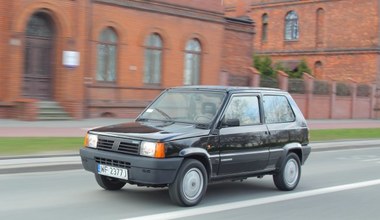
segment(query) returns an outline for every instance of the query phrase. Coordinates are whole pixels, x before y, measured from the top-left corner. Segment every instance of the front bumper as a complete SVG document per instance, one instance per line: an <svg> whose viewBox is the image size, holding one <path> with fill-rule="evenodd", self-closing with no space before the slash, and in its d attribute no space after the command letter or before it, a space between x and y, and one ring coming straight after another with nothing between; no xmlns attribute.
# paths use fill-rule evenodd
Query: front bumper
<svg viewBox="0 0 380 220"><path fill-rule="evenodd" d="M97 163L106 163L111 166L119 167L128 169L129 178L128 182L149 186L169 184L173 182L176 176L178 170L184 158L167 158L161 159L149 158L140 156L123 154L111 152L103 151L95 149L89 148L80 148L80 154L83 166L85 170L95 173L97 173Z"/></svg>

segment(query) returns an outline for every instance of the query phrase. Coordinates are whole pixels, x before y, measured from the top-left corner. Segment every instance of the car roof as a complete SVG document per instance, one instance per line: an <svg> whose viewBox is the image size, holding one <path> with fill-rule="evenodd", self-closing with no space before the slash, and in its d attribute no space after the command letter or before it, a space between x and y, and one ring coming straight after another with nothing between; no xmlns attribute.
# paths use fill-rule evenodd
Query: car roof
<svg viewBox="0 0 380 220"><path fill-rule="evenodd" d="M169 88L169 90L195 90L214 91L230 92L241 91L248 91L257 92L268 91L285 92L279 89L263 87L249 87L231 86L227 86L207 85L197 85L195 86L182 86Z"/></svg>

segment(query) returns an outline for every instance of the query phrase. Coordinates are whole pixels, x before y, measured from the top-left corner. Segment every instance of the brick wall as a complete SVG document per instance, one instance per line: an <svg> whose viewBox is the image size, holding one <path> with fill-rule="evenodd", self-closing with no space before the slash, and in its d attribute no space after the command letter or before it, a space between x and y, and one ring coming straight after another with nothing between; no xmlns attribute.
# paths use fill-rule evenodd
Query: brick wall
<svg viewBox="0 0 380 220"><path fill-rule="evenodd" d="M282 61L306 60L308 65L313 72L313 76L314 76L318 79L326 80L347 81L353 80L362 83L374 83L376 80L378 60L378 55L375 53L352 53L340 54L319 53L321 54L297 55L275 55L277 54L271 55L271 57L274 63ZM316 67L319 65L321 67ZM319 68L319 70L315 69Z"/></svg>
<svg viewBox="0 0 380 220"><path fill-rule="evenodd" d="M252 66L253 43L252 41L254 33L253 29L254 25L252 21L248 20L228 19L227 17L226 21L223 46L222 67L222 71L234 74L235 75L249 75L247 67Z"/></svg>
<svg viewBox="0 0 380 220"><path fill-rule="evenodd" d="M223 13L223 9L222 5L221 0L206 0L208 1L202 0L189 0L185 1L171 0L157 0L157 2L161 2L168 3L181 6L195 8L217 12Z"/></svg>
<svg viewBox="0 0 380 220"><path fill-rule="evenodd" d="M360 0L324 1L317 0L301 1L286 1L270 0L266 1L258 0L226 0L227 14L233 15L237 15L239 11L243 11L253 19L256 24L256 33L254 41L255 53L263 55L269 55L275 60L292 60L306 59L312 70L317 62L321 62L323 67L323 74L316 74L316 78L327 79L343 80L352 79L362 82L371 82L375 81L379 71L377 66L379 65L378 57L379 33L379 1L375 0L370 0L364 1ZM299 39L290 41L284 40L284 22L286 14L292 10L297 13L299 20ZM262 18L263 14L268 14L268 33L266 41L262 41ZM323 12L318 21L317 14L318 9L323 9ZM248 10L242 10L241 7L245 7L249 5Z"/></svg>
<svg viewBox="0 0 380 220"><path fill-rule="evenodd" d="M376 101L376 86L373 84L360 84L353 82L347 83L337 82L332 80L326 81L322 81L327 84L327 89L323 89L322 94L318 88L320 87L314 78L307 74L304 74L303 78L300 82L304 85L302 90L298 90L298 92L290 92L291 86L290 80L286 74L280 71L277 73L277 79L279 82L279 88L286 91L289 91L300 109L306 118L311 119L374 119L378 118L375 105ZM260 73L256 70L252 68L251 70L253 79L251 82L251 86L260 86ZM343 93L341 89L343 85L348 91L348 93ZM298 82L298 87L302 87ZM361 88L359 91L359 85Z"/></svg>

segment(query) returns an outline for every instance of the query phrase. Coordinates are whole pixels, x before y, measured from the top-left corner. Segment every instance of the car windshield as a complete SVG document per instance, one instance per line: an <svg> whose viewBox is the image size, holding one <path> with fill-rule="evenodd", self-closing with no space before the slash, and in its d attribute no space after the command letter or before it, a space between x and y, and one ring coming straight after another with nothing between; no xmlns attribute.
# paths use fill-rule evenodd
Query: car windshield
<svg viewBox="0 0 380 220"><path fill-rule="evenodd" d="M156 120L174 122L180 122L196 124L209 124L215 117L224 99L225 95L226 94L219 92L191 91L180 91L170 90L161 95L152 105L141 114L138 120Z"/></svg>

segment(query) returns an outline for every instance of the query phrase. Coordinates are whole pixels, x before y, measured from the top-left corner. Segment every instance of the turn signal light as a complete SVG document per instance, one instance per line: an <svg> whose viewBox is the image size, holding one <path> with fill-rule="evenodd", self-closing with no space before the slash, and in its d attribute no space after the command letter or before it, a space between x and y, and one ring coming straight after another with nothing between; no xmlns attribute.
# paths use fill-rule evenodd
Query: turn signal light
<svg viewBox="0 0 380 220"><path fill-rule="evenodd" d="M156 145L156 149L154 157L157 158L165 158L165 147L164 143L157 143Z"/></svg>
<svg viewBox="0 0 380 220"><path fill-rule="evenodd" d="M88 147L88 135L87 133L84 139L84 147Z"/></svg>

